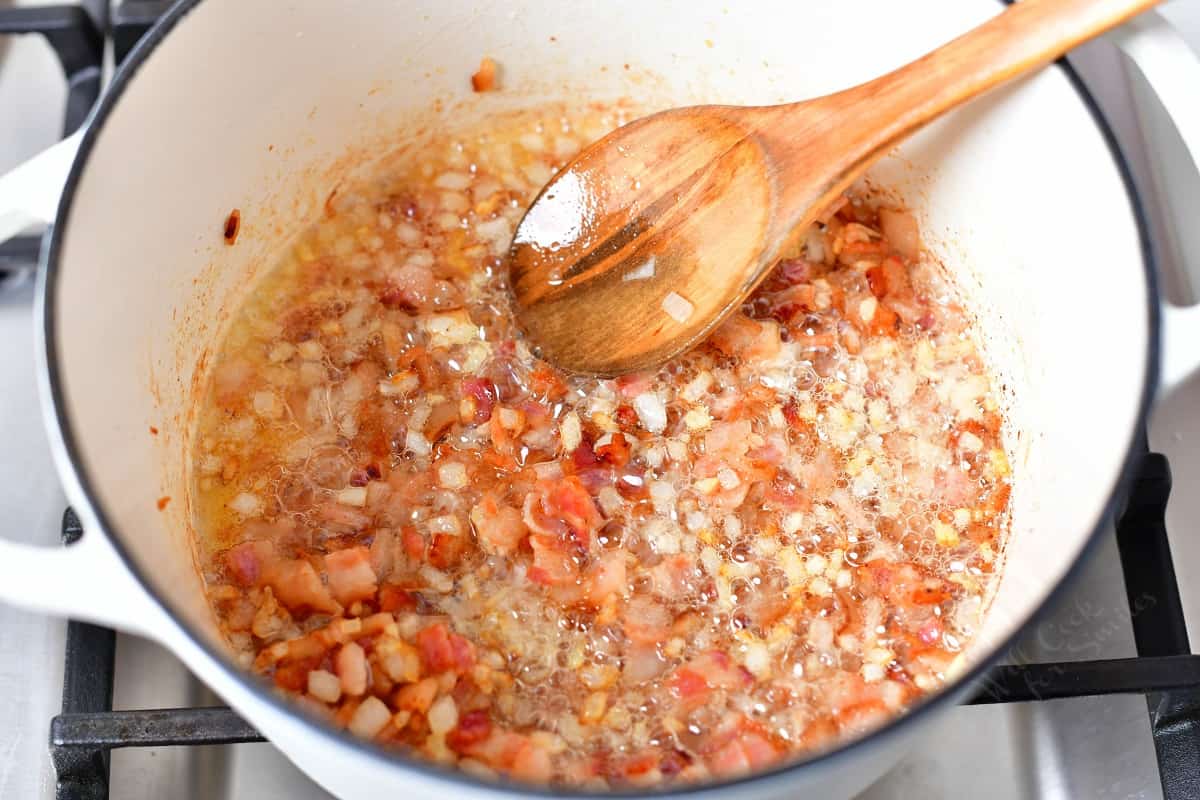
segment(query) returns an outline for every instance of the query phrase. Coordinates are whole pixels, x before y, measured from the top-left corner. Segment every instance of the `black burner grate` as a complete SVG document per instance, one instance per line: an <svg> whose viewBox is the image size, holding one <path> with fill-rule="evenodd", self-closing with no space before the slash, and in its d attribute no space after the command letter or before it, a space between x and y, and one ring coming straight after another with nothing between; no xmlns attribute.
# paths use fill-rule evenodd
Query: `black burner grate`
<svg viewBox="0 0 1200 800"><path fill-rule="evenodd" d="M0 35L42 35L53 50L63 70L69 87L63 126L64 136L69 135L81 126L98 98L101 89L104 40L101 32L108 19L107 0L92 0L86 8L76 5L54 5L0 9ZM0 243L0 282L13 273L32 268L38 260L41 239L36 236L21 236Z"/></svg>
<svg viewBox="0 0 1200 800"><path fill-rule="evenodd" d="M1137 693L1146 695L1164 796L1169 800L1192 800L1200 796L1200 656L1191 655L1163 516L1172 483L1165 457L1148 452L1143 460L1126 509L1117 524L1117 538L1139 658L995 666L970 704L1035 701L1082 696ZM110 753L113 748L226 744L264 741L257 731L228 708L201 708L112 711L114 631L73 621L68 626L62 711L51 723L50 747L58 777L57 800L107 800ZM0 34L42 34L60 59L70 88L63 130L68 134L81 125L98 96L101 84L105 32L112 42L114 57L119 64L170 3L165 0L126 0L109 13L108 0L88 0L85 8L55 5L30 8L0 8ZM0 272L35 265L40 243L37 237L23 237L0 245ZM82 533L76 516L68 509L63 518L63 541L72 542Z"/></svg>

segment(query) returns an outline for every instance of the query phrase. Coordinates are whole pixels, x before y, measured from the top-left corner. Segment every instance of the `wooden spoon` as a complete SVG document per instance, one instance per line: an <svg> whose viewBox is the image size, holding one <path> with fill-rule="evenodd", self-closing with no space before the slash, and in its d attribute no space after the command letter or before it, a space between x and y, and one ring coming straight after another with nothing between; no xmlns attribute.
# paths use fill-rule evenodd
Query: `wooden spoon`
<svg viewBox="0 0 1200 800"><path fill-rule="evenodd" d="M871 82L809 101L768 107L696 106L665 111L627 124L586 149L545 186L519 225L508 257L518 320L537 354L567 370L608 376L655 367L705 338L766 277L791 234L808 226L875 161L906 136L951 109L1062 54L1156 4L1158 0L1022 0L984 24L914 62Z"/></svg>

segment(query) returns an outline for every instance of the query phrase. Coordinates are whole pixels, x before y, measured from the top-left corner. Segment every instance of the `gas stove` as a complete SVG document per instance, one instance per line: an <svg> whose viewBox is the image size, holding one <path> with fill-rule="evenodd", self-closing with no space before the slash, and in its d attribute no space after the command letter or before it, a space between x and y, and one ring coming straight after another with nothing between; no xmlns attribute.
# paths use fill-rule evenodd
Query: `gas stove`
<svg viewBox="0 0 1200 800"><path fill-rule="evenodd" d="M1147 455L1118 526L1106 534L1073 586L990 675L977 697L943 717L936 732L859 800L974 797L979 800L1089 797L1181 800L1200 797L1200 695L1187 632L1200 636L1200 540L1194 528L1200 505L1200 465L1200 374L1161 401L1147 435ZM79 623L67 623L0 606L0 798L140 800L144 798L311 799L328 797L190 675L173 656L148 641ZM169 3L156 0L89 0L79 5L0 1L0 174L80 125L110 74ZM50 546L80 533L55 475L42 429L34 375L33 290L40 231L0 244L0 437L0 506L8 522L4 536ZM1119 141L1147 203L1155 237L1164 236L1165 200L1154 192L1139 116L1118 56L1107 45L1094 43L1071 55L1071 64L1088 86ZM1200 283L1157 241L1171 299L1186 302ZM1200 4L1175 2L1163 12L1200 48Z"/></svg>

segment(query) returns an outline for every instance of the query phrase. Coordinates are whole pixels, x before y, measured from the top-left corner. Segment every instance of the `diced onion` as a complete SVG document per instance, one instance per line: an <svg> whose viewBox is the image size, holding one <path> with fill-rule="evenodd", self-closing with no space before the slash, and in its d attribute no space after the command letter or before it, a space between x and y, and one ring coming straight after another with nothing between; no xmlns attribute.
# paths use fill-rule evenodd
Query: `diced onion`
<svg viewBox="0 0 1200 800"><path fill-rule="evenodd" d="M452 697L448 695L443 695L436 700L427 712L427 719L431 733L437 736L442 736L449 732L457 725L459 716L457 707Z"/></svg>
<svg viewBox="0 0 1200 800"><path fill-rule="evenodd" d="M232 510L245 517L249 517L256 516L261 513L263 506L261 499L256 495L251 493L243 492L234 497L229 505Z"/></svg>
<svg viewBox="0 0 1200 800"><path fill-rule="evenodd" d="M356 709L347 727L351 733L364 738L371 738L378 734L387 724L391 720L392 713L384 703L376 697L370 696L363 701Z"/></svg>
<svg viewBox="0 0 1200 800"><path fill-rule="evenodd" d="M633 407L643 427L652 433L661 433L665 430L667 422L667 410L663 400L654 392L644 392L633 399Z"/></svg>
<svg viewBox="0 0 1200 800"><path fill-rule="evenodd" d="M455 461L449 461L438 464L438 479L441 486L448 489L463 489L469 484L467 469L463 463Z"/></svg>
<svg viewBox="0 0 1200 800"><path fill-rule="evenodd" d="M722 488L726 490L731 490L737 488L741 482L737 473L733 470L727 467L723 467L718 470L717 477L719 483Z"/></svg>
<svg viewBox="0 0 1200 800"><path fill-rule="evenodd" d="M462 520L458 517L453 515L444 515L432 518L428 522L429 531L436 533L455 535L461 535L465 532Z"/></svg>
<svg viewBox="0 0 1200 800"><path fill-rule="evenodd" d="M419 431L409 429L406 433L405 440L405 448L410 452L419 456L426 456L430 454L432 450L432 445L424 435Z"/></svg>
<svg viewBox="0 0 1200 800"><path fill-rule="evenodd" d="M420 384L419 376L413 371L402 371L379 383L379 393L385 396L406 396L416 391Z"/></svg>
<svg viewBox="0 0 1200 800"><path fill-rule="evenodd" d="M323 348L320 342L316 340L310 339L301 343L298 348L299 353L302 358L308 361L316 361L322 359L324 354Z"/></svg>
<svg viewBox="0 0 1200 800"><path fill-rule="evenodd" d="M472 176L466 173L452 172L446 172L437 176L434 181L434 185L439 188L458 191L467 189L470 185L472 181Z"/></svg>
<svg viewBox="0 0 1200 800"><path fill-rule="evenodd" d="M338 503L343 505L355 507L362 507L366 505L367 495L367 489L364 485L363 487L348 487L337 492L336 497Z"/></svg>
<svg viewBox="0 0 1200 800"><path fill-rule="evenodd" d="M575 412L570 412L564 416L560 424L560 438L564 451L568 453L572 452L580 446L582 439L582 432L580 419Z"/></svg>
<svg viewBox="0 0 1200 800"><path fill-rule="evenodd" d="M313 670L308 673L307 680L307 691L313 697L326 703L335 703L341 698L341 686L340 679L332 673L325 670Z"/></svg>

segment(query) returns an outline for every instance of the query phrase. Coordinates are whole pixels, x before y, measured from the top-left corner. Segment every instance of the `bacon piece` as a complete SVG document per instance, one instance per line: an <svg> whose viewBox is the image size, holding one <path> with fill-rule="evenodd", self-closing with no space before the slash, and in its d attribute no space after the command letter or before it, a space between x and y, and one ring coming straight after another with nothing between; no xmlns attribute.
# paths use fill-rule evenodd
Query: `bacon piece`
<svg viewBox="0 0 1200 800"><path fill-rule="evenodd" d="M506 556L516 550L529 532L519 510L501 502L493 495L487 493L471 508L470 519L478 540L486 551Z"/></svg>
<svg viewBox="0 0 1200 800"><path fill-rule="evenodd" d="M469 422L476 425L482 424L490 420L493 410L498 398L497 386L489 379L476 377L464 379L461 386L463 396L469 403L470 417Z"/></svg>
<svg viewBox="0 0 1200 800"><path fill-rule="evenodd" d="M438 533L433 536L427 557L430 564L438 569L447 570L457 566L470 551L470 544L465 536L445 533Z"/></svg>
<svg viewBox="0 0 1200 800"><path fill-rule="evenodd" d="M627 587L626 556L624 550L615 550L606 553L590 565L587 577L587 600L595 606L600 606L609 596L625 594Z"/></svg>
<svg viewBox="0 0 1200 800"><path fill-rule="evenodd" d="M343 607L334 599L310 562L300 559L287 559L278 562L269 572L266 578L278 599L293 613L308 611L335 614L341 613Z"/></svg>
<svg viewBox="0 0 1200 800"><path fill-rule="evenodd" d="M781 347L780 329L778 323L773 320L754 320L739 312L734 314L711 335L708 342L725 355L752 360L768 360L778 355Z"/></svg>
<svg viewBox="0 0 1200 800"><path fill-rule="evenodd" d="M534 582L550 586L564 585L575 581L579 575L579 561L575 554L580 550L577 546L559 536L549 536L542 534L532 534L529 538L534 557L533 563L528 572L529 578Z"/></svg>
<svg viewBox="0 0 1200 800"><path fill-rule="evenodd" d="M379 592L379 609L384 612L407 611L415 610L418 605L418 596L412 592L397 586L389 584L382 587Z"/></svg>
<svg viewBox="0 0 1200 800"><path fill-rule="evenodd" d="M491 734L492 724L488 712L484 710L475 710L463 714L459 719L458 725L446 735L446 743L449 748L458 752L464 752L488 738Z"/></svg>
<svg viewBox="0 0 1200 800"><path fill-rule="evenodd" d="M726 776L740 774L768 766L779 758L780 753L765 736L754 732L742 732L718 750L709 760L709 767L715 775Z"/></svg>
<svg viewBox="0 0 1200 800"><path fill-rule="evenodd" d="M631 454L631 449L627 439L623 433L617 432L612 435L609 441L604 444L595 447L595 455L599 461L610 464L618 469L628 464Z"/></svg>
<svg viewBox="0 0 1200 800"><path fill-rule="evenodd" d="M421 654L423 666L427 672L438 673L450 671L460 675L465 673L474 665L475 659L474 649L470 642L457 634L450 632L445 624L436 623L421 630L417 635L417 644Z"/></svg>
<svg viewBox="0 0 1200 800"><path fill-rule="evenodd" d="M227 550L224 556L226 566L235 582L244 587L254 586L259 584L274 558L274 545L268 541L247 541Z"/></svg>
<svg viewBox="0 0 1200 800"><path fill-rule="evenodd" d="M347 606L358 600L370 600L375 596L377 588L377 577L371 565L371 552L367 547L359 546L330 553L324 557L330 592L339 603Z"/></svg>
<svg viewBox="0 0 1200 800"><path fill-rule="evenodd" d="M667 608L654 598L640 595L630 600L624 615L624 630L626 635L635 642L646 644L657 644L665 642L668 637L672 620Z"/></svg>

